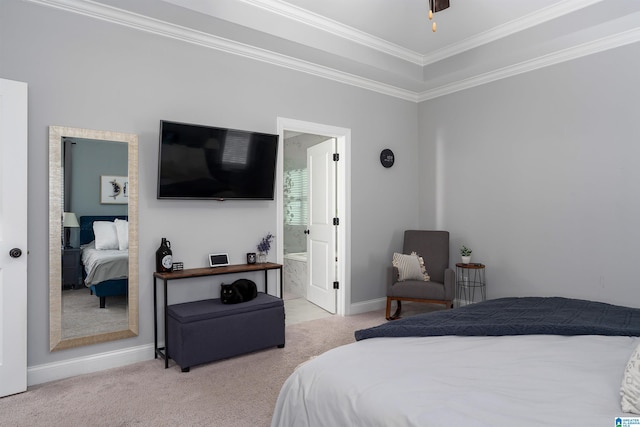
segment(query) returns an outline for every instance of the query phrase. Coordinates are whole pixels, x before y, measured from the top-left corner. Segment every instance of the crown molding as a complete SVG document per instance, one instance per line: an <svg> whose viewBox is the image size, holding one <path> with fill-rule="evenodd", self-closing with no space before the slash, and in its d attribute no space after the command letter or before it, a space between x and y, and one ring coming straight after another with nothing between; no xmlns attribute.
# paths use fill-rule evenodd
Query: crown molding
<svg viewBox="0 0 640 427"><path fill-rule="evenodd" d="M587 56L640 41L640 26L627 31L578 45L516 64L498 69L470 78L423 92L418 95L418 102L425 101L506 78Z"/></svg>
<svg viewBox="0 0 640 427"><path fill-rule="evenodd" d="M238 42L182 26L170 23L102 4L89 0L25 0L32 3L39 4L109 22L146 32L217 50L276 65L376 92L414 102L418 99L416 92L400 88L320 65Z"/></svg>
<svg viewBox="0 0 640 427"><path fill-rule="evenodd" d="M545 22L565 15L603 1L604 0L565 0L565 1L543 8L520 18L511 21L474 36L435 51L424 56L421 65L425 66L445 59L512 35Z"/></svg>
<svg viewBox="0 0 640 427"><path fill-rule="evenodd" d="M606 50L640 41L640 27L600 39L545 55L513 65L494 70L429 90L421 92L408 90L285 55L252 46L189 28L88 0L24 0L29 2L62 10L113 23L146 32L252 59L302 72L412 102L421 102L512 76ZM578 6L595 3L602 0L568 0L562 4ZM240 0L249 1L274 2L271 0Z"/></svg>
<svg viewBox="0 0 640 427"><path fill-rule="evenodd" d="M285 17L289 19L318 29L364 46L398 58L417 65L423 65L424 59L424 55L372 35L341 23L327 18L296 6L277 0L238 0L243 2L262 9Z"/></svg>
<svg viewBox="0 0 640 427"><path fill-rule="evenodd" d="M504 24L431 53L427 54L422 54L379 38L341 23L279 0L238 0L245 3L279 15L326 32L360 44L364 46L421 66L425 66L433 63L509 36L542 23L565 15L605 0L565 0Z"/></svg>

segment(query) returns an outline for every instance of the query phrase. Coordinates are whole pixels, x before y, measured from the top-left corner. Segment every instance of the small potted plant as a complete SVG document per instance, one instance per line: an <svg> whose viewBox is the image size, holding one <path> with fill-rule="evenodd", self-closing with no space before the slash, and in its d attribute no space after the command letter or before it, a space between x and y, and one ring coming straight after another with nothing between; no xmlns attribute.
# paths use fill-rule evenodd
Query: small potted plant
<svg viewBox="0 0 640 427"><path fill-rule="evenodd" d="M471 256L472 250L463 245L460 251L461 256L463 265L464 264L470 264L471 260Z"/></svg>
<svg viewBox="0 0 640 427"><path fill-rule="evenodd" d="M260 242L257 246L258 254L258 263L266 263L266 258L270 249L272 240L274 239L274 236L269 232L266 236L262 238Z"/></svg>

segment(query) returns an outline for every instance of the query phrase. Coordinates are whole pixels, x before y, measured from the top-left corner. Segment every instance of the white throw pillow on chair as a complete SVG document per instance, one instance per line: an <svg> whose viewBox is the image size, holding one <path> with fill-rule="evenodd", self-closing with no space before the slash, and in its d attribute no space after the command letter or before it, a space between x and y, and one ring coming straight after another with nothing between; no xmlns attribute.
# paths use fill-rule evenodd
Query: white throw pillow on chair
<svg viewBox="0 0 640 427"><path fill-rule="evenodd" d="M398 269L399 275L399 281L412 280L429 281L430 278L426 271L423 258L419 256L416 252L412 252L410 255L394 253L392 263L392 265Z"/></svg>

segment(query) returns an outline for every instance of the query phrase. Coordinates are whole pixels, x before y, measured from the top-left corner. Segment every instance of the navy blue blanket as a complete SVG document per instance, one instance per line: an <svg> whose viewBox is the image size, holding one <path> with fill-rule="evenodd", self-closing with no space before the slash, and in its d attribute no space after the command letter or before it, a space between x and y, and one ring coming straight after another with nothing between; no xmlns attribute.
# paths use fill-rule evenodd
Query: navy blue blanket
<svg viewBox="0 0 640 427"><path fill-rule="evenodd" d="M410 317L389 322L376 327L355 331L356 340L379 337L405 337L450 335L473 336L492 336L538 334L565 335L589 335L640 336L640 309L631 308L598 302L557 297L526 297L522 298L505 298L486 301L451 310L444 310Z"/></svg>

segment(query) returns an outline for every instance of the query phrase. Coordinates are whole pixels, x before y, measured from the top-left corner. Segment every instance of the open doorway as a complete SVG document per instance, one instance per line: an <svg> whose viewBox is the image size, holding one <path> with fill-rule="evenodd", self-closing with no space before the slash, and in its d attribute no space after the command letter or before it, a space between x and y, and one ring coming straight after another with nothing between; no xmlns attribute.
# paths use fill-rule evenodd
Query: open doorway
<svg viewBox="0 0 640 427"><path fill-rule="evenodd" d="M278 118L278 128L280 139L277 195L278 205L278 261L284 265L284 297L288 310L287 319L294 311L294 317L309 320L332 314L347 315L349 289L348 276L348 240L349 221L347 161L350 130L288 119Z"/></svg>

